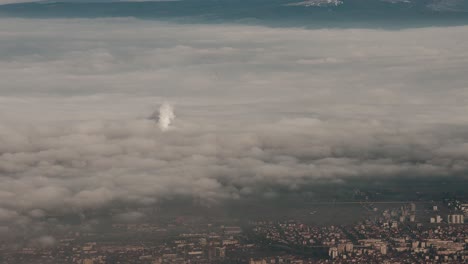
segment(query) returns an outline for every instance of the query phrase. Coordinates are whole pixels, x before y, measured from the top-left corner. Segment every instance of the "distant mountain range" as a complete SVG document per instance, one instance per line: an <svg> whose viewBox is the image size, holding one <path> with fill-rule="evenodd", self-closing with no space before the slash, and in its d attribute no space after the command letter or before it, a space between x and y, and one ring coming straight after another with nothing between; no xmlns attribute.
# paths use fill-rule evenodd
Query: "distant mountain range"
<svg viewBox="0 0 468 264"><path fill-rule="evenodd" d="M464 0L308 0L304 1L298 0L202 0L128 1L112 1L108 0L92 1L44 1L29 3L16 3L4 5L0 5L0 16L7 17L64 18L133 17L143 19L167 20L185 23L229 23L260 24L272 26L329 27L408 27L431 26L460 25L468 24L468 1Z"/></svg>

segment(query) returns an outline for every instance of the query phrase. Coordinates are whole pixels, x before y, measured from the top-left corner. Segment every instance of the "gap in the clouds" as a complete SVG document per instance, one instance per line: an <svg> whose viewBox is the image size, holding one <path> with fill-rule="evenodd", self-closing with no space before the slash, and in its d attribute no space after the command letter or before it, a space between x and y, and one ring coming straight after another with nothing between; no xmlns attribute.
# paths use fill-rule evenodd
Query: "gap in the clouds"
<svg viewBox="0 0 468 264"><path fill-rule="evenodd" d="M27 210L20 212L23 216L9 226L11 234L0 239L4 241L10 239L15 242L29 244L32 237L39 237L45 233L59 237L64 234L82 234L76 241L92 239L99 242L114 242L120 240L137 241L142 238L158 241L164 240L167 234L182 232L191 225L204 223L247 226L250 221L287 221L291 219L312 225L342 225L356 223L366 217L372 216L373 212L360 202L380 203L379 208L390 208L413 202L426 206L449 196L467 199L465 187L468 183L465 176L435 177L403 175L397 177L386 178L374 177L353 177L337 181L319 180L294 188L277 187L264 185L264 189L260 188L247 195L232 199L214 199L206 200L203 193L183 196L164 197L145 205L139 202L115 201L105 205L87 209L67 208L39 210L43 212L34 214ZM117 232L119 224L132 224L135 223L147 223L166 226L173 226L174 230L164 230L159 237L145 237L144 233L134 233L130 238L126 232ZM30 227L23 224L29 223Z"/></svg>

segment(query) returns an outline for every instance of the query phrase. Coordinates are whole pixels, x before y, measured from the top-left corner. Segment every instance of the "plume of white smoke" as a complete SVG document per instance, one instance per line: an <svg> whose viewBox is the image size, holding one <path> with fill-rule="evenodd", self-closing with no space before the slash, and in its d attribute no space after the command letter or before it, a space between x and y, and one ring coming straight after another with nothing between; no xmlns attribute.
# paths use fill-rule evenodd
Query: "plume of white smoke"
<svg viewBox="0 0 468 264"><path fill-rule="evenodd" d="M175 116L172 105L167 102L165 102L160 106L159 111L159 118L158 122L159 126L162 131L167 131L170 127L171 122L175 119Z"/></svg>

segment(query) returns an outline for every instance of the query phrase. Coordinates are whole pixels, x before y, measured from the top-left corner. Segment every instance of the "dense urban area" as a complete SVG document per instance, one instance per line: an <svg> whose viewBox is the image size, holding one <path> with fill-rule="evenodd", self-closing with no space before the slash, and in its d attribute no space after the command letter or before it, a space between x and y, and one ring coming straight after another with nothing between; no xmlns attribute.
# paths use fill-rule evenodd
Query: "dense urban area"
<svg viewBox="0 0 468 264"><path fill-rule="evenodd" d="M10 243L4 242L0 249L1 263L7 264L30 263L69 263L84 264L129 263L155 264L162 263L247 263L251 264L298 263L468 263L468 226L465 222L465 218L468 214L468 203L453 198L438 202L381 202L363 201L354 203L368 213L355 223L341 224L317 224L309 223L305 220L291 219L278 220L264 219L232 219L226 223L218 220L196 219L181 216L165 222L113 223L106 232L69 231L42 238L44 243L39 246L34 244L12 247ZM350 205L346 203L331 202L324 206L325 210L339 210ZM321 213L312 209L308 214L312 217Z"/></svg>

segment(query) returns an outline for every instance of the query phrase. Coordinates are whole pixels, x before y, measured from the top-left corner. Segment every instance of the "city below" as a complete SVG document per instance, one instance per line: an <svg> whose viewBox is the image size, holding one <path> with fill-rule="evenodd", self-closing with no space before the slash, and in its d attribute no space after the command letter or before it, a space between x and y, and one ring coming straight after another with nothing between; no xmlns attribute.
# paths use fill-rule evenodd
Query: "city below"
<svg viewBox="0 0 468 264"><path fill-rule="evenodd" d="M146 263L150 264L169 263L246 263L250 264L305 263L468 263L468 225L464 222L468 212L468 205L466 201L454 198L445 198L440 201L374 202L364 193L357 191L354 196L364 198L358 201L310 203L299 210L285 210L276 214L282 216L265 218L261 213L252 217L233 217L206 214L210 209L202 206L177 213L164 213L166 217L158 217L166 208L142 208L138 211L120 214L107 224L88 222L79 224L75 229L68 228L49 230L50 234L22 244L4 240L0 248L1 264L39 263L65 263L88 264L121 263ZM341 213L347 214L347 209L358 215L357 221L347 220L340 223ZM326 214L330 221L317 223L316 219L323 219Z"/></svg>

